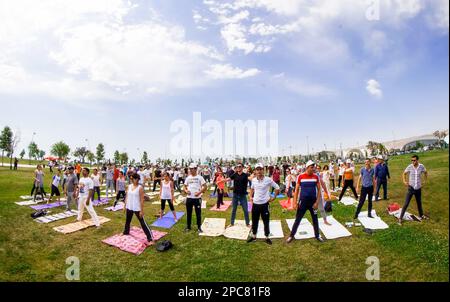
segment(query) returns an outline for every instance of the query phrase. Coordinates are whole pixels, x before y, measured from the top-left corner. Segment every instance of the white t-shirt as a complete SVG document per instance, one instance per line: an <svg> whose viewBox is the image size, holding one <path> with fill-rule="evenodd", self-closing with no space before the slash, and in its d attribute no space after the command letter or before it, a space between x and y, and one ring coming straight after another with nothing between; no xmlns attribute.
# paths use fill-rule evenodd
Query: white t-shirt
<svg viewBox="0 0 450 302"><path fill-rule="evenodd" d="M178 180L180 176L180 172L178 171L174 171L173 178L175 181L179 181Z"/></svg>
<svg viewBox="0 0 450 302"><path fill-rule="evenodd" d="M100 175L98 174L96 175L92 174L91 177L93 181L94 185L94 187L100 187Z"/></svg>
<svg viewBox="0 0 450 302"><path fill-rule="evenodd" d="M56 187L60 187L59 186L61 180L61 177L57 175L54 175L53 178L52 185Z"/></svg>
<svg viewBox="0 0 450 302"><path fill-rule="evenodd" d="M127 193L127 199L126 208L131 211L140 212L141 210L140 190L140 186L136 187L133 191L133 185L129 185Z"/></svg>
<svg viewBox="0 0 450 302"><path fill-rule="evenodd" d="M253 203L256 204L265 204L269 201L270 197L269 190L272 187L278 190L281 188L273 181L273 179L269 177L265 177L261 180L259 180L256 176L252 181L251 187L254 191Z"/></svg>
<svg viewBox="0 0 450 302"><path fill-rule="evenodd" d="M140 177L139 184L142 185L143 185L146 177L146 175L145 171L138 171L137 173Z"/></svg>
<svg viewBox="0 0 450 302"><path fill-rule="evenodd" d="M89 193L89 190L93 190L94 186L94 183L92 179L88 177L87 178L83 177L84 178L80 178L79 183L79 195L81 198L85 198L88 197Z"/></svg>
<svg viewBox="0 0 450 302"><path fill-rule="evenodd" d="M202 186L206 184L206 182L202 176L198 175L195 176L189 175L186 179L184 183L187 187L189 192L191 193L188 197L188 198L193 199L197 199L201 198L201 194L200 196L196 196L194 195L202 190Z"/></svg>

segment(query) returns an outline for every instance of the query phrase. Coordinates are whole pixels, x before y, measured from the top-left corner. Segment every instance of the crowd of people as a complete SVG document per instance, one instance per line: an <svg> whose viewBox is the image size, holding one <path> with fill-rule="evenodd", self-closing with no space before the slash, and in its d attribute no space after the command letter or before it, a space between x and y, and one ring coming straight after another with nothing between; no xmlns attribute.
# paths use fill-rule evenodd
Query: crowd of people
<svg viewBox="0 0 450 302"><path fill-rule="evenodd" d="M327 204L333 200L332 193L339 193L338 200L342 200L348 188L359 202L354 216L356 220L367 199L369 217L372 217L373 201L378 202L382 187L384 200L388 199L389 168L383 157L379 156L365 160L364 166L360 169L358 178L355 177L355 166L351 159L333 161L322 166L311 160L305 163L284 163L280 165L246 164L242 163L221 165L212 163L201 165L194 163L182 166L138 165L124 165L106 164L95 168L82 167L80 163L68 166L60 164L52 165L51 193L47 203L55 196L60 201L62 191L66 199L68 211L74 206L79 210L77 219L81 221L85 209L89 212L96 226L101 227L92 202L102 198L100 187L104 184L106 188L105 198L114 200L114 207L121 199L125 204L126 220L123 234L129 234L131 220L133 216L137 217L149 241L153 241L151 231L144 218L144 202L147 198L146 189L155 192L159 189L159 198L161 202L159 218L165 214L166 203L177 221L174 203L176 190L186 197L185 203L187 218L186 232L191 231L192 215L195 210L197 229L199 233L203 232L201 214L202 197L208 191L208 185L214 186L213 196L218 196L216 205L219 209L223 203L223 198L232 192L231 227L235 224L237 209L242 206L245 222L251 233L248 242L255 242L260 218L264 226L265 242L270 245L270 205L280 193L286 194L289 209L296 210L295 222L291 233L287 239L287 243L291 243L306 212L311 214L316 240L323 242L319 232L318 213L323 219L325 224L330 224L327 220ZM400 226L410 202L415 196L421 219L429 219L424 214L422 204L422 187L427 179L427 171L423 165L419 163L419 157L415 154L411 159L411 164L405 169L402 180L407 188L406 200L398 222ZM38 194L45 200L44 173L43 165L38 165L35 171L31 194L35 201ZM248 209L248 201L252 204L251 214Z"/></svg>

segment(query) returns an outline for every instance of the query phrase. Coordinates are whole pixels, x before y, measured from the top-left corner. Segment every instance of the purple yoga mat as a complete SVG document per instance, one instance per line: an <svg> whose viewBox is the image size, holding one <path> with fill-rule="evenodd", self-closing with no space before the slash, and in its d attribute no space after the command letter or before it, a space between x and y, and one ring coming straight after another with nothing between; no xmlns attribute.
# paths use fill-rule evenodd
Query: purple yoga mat
<svg viewBox="0 0 450 302"><path fill-rule="evenodd" d="M55 203L43 204L41 205L29 206L33 209L37 211L40 210L53 208L67 205L67 203L65 202L57 202Z"/></svg>
<svg viewBox="0 0 450 302"><path fill-rule="evenodd" d="M174 224L175 226L175 221L173 217L173 213L171 212L169 212L161 218L156 221L151 225L154 227L159 227L169 229L173 227ZM176 212L177 219L179 220L183 217L185 213L183 212Z"/></svg>
<svg viewBox="0 0 450 302"><path fill-rule="evenodd" d="M99 199L101 200L93 200L93 205L96 206L104 205L109 204L109 199L103 198Z"/></svg>

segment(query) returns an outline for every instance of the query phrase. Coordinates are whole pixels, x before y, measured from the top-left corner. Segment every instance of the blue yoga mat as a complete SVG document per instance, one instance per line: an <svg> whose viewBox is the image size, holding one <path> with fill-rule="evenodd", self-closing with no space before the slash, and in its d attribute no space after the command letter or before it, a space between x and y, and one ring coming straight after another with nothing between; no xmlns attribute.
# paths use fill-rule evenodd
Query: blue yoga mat
<svg viewBox="0 0 450 302"><path fill-rule="evenodd" d="M283 198L287 197L283 194L281 194L276 197L277 198ZM274 193L272 193L271 196L274 197Z"/></svg>
<svg viewBox="0 0 450 302"><path fill-rule="evenodd" d="M157 227L169 229L173 227L175 225L175 221L173 217L173 213L171 212L169 212L161 218L155 221L152 225L153 227ZM183 212L176 212L177 219L179 220L183 217L185 213Z"/></svg>

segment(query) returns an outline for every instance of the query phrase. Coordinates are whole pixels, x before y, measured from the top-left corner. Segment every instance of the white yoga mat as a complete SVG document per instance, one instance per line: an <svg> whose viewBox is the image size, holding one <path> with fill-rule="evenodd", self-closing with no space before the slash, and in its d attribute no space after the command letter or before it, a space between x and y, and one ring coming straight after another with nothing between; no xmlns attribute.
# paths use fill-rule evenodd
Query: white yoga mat
<svg viewBox="0 0 450 302"><path fill-rule="evenodd" d="M359 214L358 219L364 227L368 229L377 230L387 229L390 227L379 217L378 217L375 210L372 210L372 216L375 218L369 218L368 215L368 211L362 212Z"/></svg>
<svg viewBox="0 0 450 302"><path fill-rule="evenodd" d="M326 239L335 239L339 238L352 236L352 234L340 223L332 216L327 216L327 221L332 225L330 226L326 225L324 222L323 218L319 218L319 227Z"/></svg>
<svg viewBox="0 0 450 302"><path fill-rule="evenodd" d="M29 200L27 201L16 202L14 203L20 206L24 206L35 205L41 202L43 201L41 201L37 202L39 201L34 202L33 200Z"/></svg>
<svg viewBox="0 0 450 302"><path fill-rule="evenodd" d="M72 210L68 211L52 215L50 215L39 217L35 219L33 219L37 222L46 224L49 223L60 220L70 217L76 216L78 213L79 212L75 210Z"/></svg>
<svg viewBox="0 0 450 302"><path fill-rule="evenodd" d="M206 209L207 207L207 201L206 200L202 200L202 204L201 207L202 209Z"/></svg>
<svg viewBox="0 0 450 302"><path fill-rule="evenodd" d="M408 221L415 221L420 220L417 216L412 214L408 212L405 212L405 214L403 218L403 220ZM399 210L392 212L388 213L392 216L397 217L395 218L399 219L401 214L402 208L399 209ZM416 219L412 218L415 217Z"/></svg>
<svg viewBox="0 0 450 302"><path fill-rule="evenodd" d="M269 225L270 229L270 234L269 238L272 239L280 238L284 238L281 221L279 220L271 220ZM257 238L260 239L264 239L266 238L264 232L264 225L261 219L259 222L257 234Z"/></svg>
<svg viewBox="0 0 450 302"><path fill-rule="evenodd" d="M203 221L202 227L203 233L200 233L200 236L218 237L224 234L225 230L226 219L224 218L205 218L204 223Z"/></svg>
<svg viewBox="0 0 450 302"><path fill-rule="evenodd" d="M247 240L251 230L252 229L247 227L245 221L243 220L236 220L234 226L230 227L228 227L225 231L223 235L227 238L232 239L243 240Z"/></svg>
<svg viewBox="0 0 450 302"><path fill-rule="evenodd" d="M345 205L346 206L358 205L359 202L353 198L349 197L345 196L347 197L343 197L341 201L339 202Z"/></svg>
<svg viewBox="0 0 450 302"><path fill-rule="evenodd" d="M312 224L305 218L303 218L296 233L294 239L299 240L315 238L314 229ZM287 219L286 221L290 230L292 231L293 225L295 221L295 219Z"/></svg>

